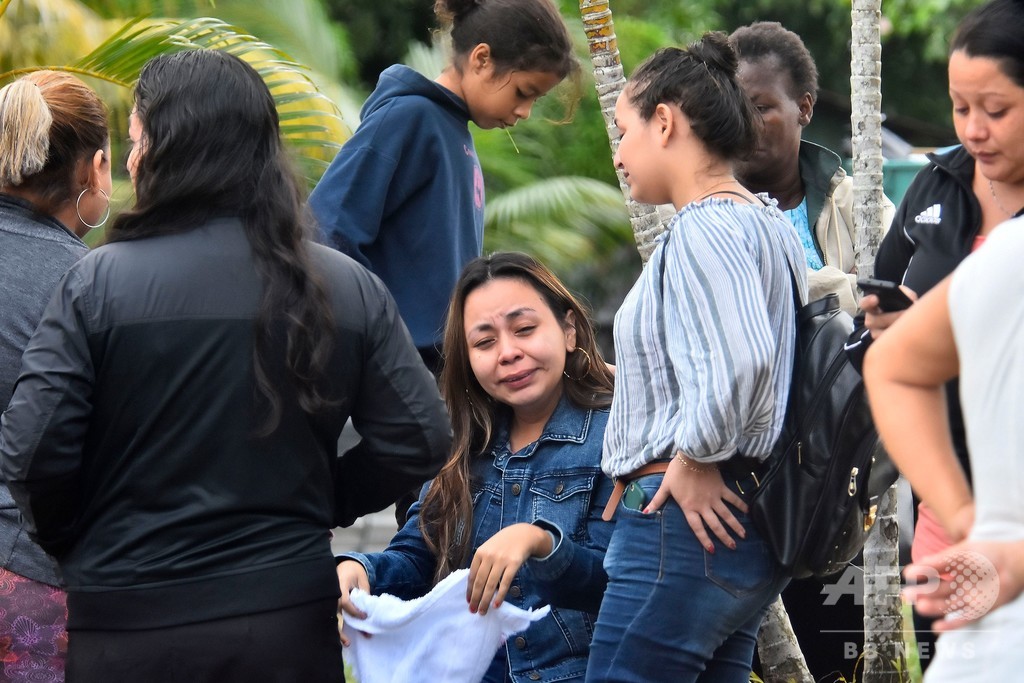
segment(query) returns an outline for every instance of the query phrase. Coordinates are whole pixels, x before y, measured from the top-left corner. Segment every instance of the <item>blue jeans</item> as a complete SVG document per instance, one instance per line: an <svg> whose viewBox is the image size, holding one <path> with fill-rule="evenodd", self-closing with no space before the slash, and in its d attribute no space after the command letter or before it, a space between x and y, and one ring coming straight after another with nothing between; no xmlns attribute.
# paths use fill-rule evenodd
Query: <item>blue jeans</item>
<svg viewBox="0 0 1024 683"><path fill-rule="evenodd" d="M647 515L619 504L615 527L604 563L609 579L592 640L586 681L626 683L686 682L748 683L758 628L769 605L776 599L788 580L747 516L732 510L747 532L733 552L715 539L715 553L708 553L696 538L677 504L670 499L659 512ZM636 480L651 500L664 477L657 473Z"/></svg>

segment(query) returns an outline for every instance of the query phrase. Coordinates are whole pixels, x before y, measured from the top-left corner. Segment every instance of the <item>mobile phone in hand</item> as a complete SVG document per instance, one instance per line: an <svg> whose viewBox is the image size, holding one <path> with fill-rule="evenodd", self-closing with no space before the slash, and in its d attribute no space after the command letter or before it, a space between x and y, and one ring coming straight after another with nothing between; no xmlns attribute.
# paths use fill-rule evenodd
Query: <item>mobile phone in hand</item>
<svg viewBox="0 0 1024 683"><path fill-rule="evenodd" d="M859 288L866 294L872 294L878 297L880 309L884 312L892 312L905 310L914 303L899 287L897 283L891 281L868 278L861 278L857 283Z"/></svg>

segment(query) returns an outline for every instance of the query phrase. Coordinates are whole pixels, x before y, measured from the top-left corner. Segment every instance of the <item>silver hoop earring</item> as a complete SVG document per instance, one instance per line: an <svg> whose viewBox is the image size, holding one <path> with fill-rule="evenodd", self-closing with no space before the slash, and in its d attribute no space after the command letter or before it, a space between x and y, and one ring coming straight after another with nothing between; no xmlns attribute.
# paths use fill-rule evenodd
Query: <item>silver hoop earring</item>
<svg viewBox="0 0 1024 683"><path fill-rule="evenodd" d="M106 211L101 221L96 224L89 224L82 216L80 210L80 202L85 193L89 191L89 188L85 188L80 194L76 202L76 211L78 218L82 224L91 229L102 227L106 223L109 218L111 210L110 203L110 197L100 188L96 188L104 197L107 203Z"/></svg>

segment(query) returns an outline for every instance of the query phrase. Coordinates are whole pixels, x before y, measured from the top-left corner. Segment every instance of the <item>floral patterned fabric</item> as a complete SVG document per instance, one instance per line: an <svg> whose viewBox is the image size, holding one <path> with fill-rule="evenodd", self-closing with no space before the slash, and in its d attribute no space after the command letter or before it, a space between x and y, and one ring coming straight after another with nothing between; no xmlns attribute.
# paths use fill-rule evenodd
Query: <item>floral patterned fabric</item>
<svg viewBox="0 0 1024 683"><path fill-rule="evenodd" d="M63 683L67 645L67 610L65 593L58 588L30 580L0 568L0 683Z"/></svg>

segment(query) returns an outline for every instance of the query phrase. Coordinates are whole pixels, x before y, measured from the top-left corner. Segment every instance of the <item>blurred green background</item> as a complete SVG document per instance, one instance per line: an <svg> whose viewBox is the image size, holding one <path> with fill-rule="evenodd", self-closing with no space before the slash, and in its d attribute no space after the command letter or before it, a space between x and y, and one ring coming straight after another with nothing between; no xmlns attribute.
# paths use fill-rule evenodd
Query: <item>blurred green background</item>
<svg viewBox="0 0 1024 683"><path fill-rule="evenodd" d="M433 78L445 65L447 56L434 42L436 32L431 0L216 0L0 0L0 85L31 67L72 64L111 104L113 151L119 173L113 207L131 205L131 186L124 180L123 161L132 76L165 35L184 36L195 45L215 45L221 39L244 46L250 60L266 62L287 58L297 63L278 99L303 101L287 118L286 135L311 187L358 121L359 108L385 66L403 61ZM640 268L596 98L577 1L558 0L577 45L584 76L577 90L568 84L540 102L530 119L514 127L514 145L504 131L474 131L487 187L486 250L515 249L530 252L545 261L594 306L604 327ZM610 0L626 74L657 47L688 42L707 30L730 30L755 20L776 20L803 36L818 65L822 90L806 137L848 156L850 1L842 0ZM980 0L884 0L882 82L887 145L886 188L896 202L921 161L918 151L955 143L945 76L946 45L957 20ZM102 240L102 231L94 231L87 240L94 245ZM188 23L199 16L216 18L216 23ZM138 21L127 34L117 34L130 19Z"/></svg>

